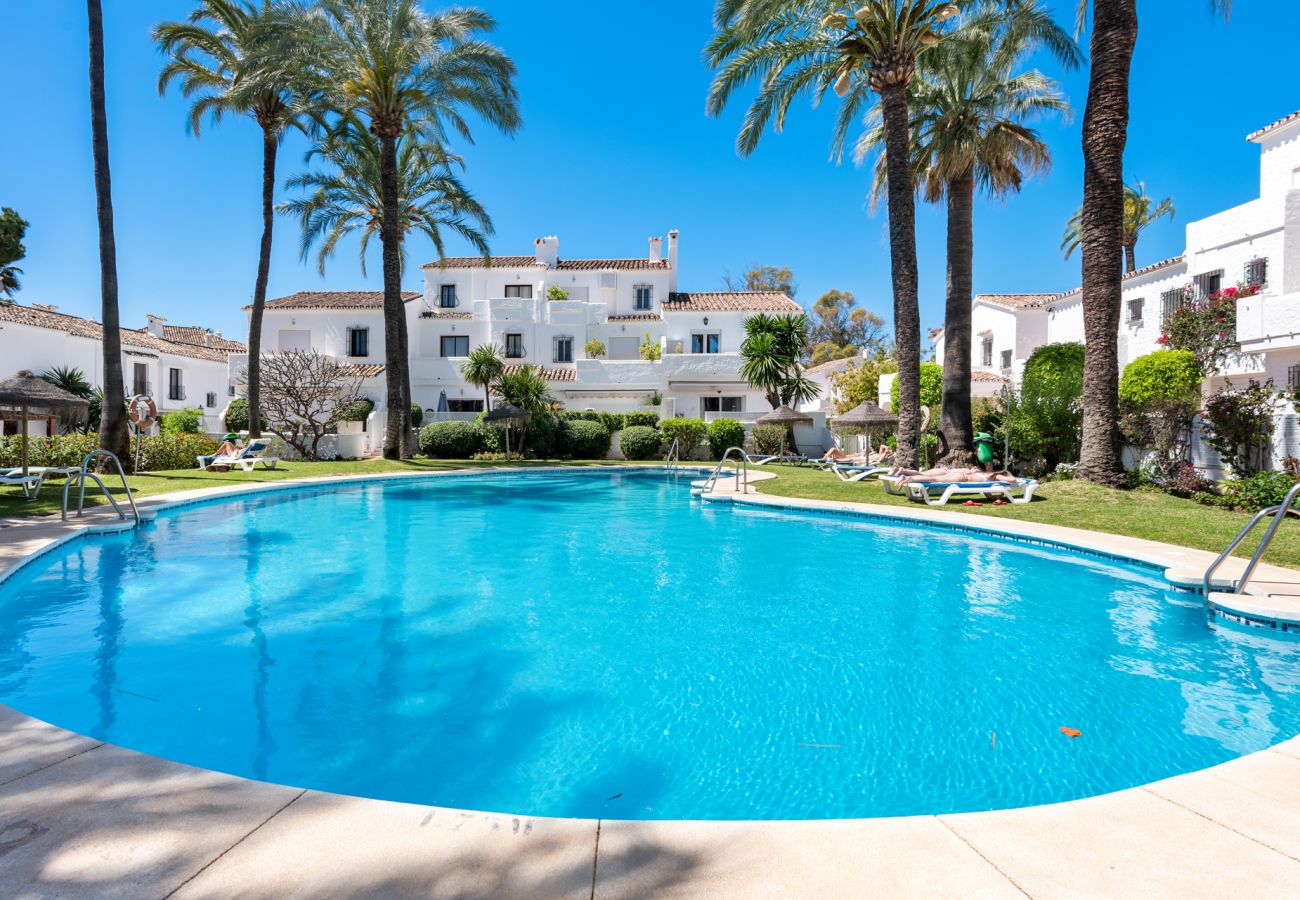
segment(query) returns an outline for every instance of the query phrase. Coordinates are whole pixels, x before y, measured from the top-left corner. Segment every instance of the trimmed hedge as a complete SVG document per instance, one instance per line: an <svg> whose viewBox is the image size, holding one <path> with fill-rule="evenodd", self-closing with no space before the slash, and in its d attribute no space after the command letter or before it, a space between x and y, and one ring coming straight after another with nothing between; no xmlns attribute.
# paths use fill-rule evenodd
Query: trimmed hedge
<svg viewBox="0 0 1300 900"><path fill-rule="evenodd" d="M679 458L686 460L693 459L697 448L707 439L707 429L703 420L698 418L688 418L679 416L662 420L659 427L666 443L671 443L675 438L678 442Z"/></svg>
<svg viewBox="0 0 1300 900"><path fill-rule="evenodd" d="M482 450L484 442L482 430L471 423L462 421L445 421L432 423L423 427L419 433L419 446L421 453L431 458L446 459L467 459Z"/></svg>
<svg viewBox="0 0 1300 900"><path fill-rule="evenodd" d="M373 400L363 397L349 403L345 404L336 411L336 420L343 422L364 422L374 409L375 405Z"/></svg>
<svg viewBox="0 0 1300 900"><path fill-rule="evenodd" d="M220 443L214 439L195 434L164 434L144 436L141 451L141 471L158 471L195 468L196 456L213 454ZM98 434L64 434L53 437L33 437L29 439L29 464L33 466L79 466L87 454L98 447ZM0 467L20 466L21 436L0 437ZM131 440L131 451L133 458L136 450L136 438Z"/></svg>
<svg viewBox="0 0 1300 900"><path fill-rule="evenodd" d="M657 429L642 425L634 425L625 428L619 433L620 449L624 457L629 460L650 460L658 457L662 444L662 436Z"/></svg>
<svg viewBox="0 0 1300 900"><path fill-rule="evenodd" d="M166 413L161 416L160 427L162 432L170 434L197 434L202 432L203 414L202 409L184 409Z"/></svg>
<svg viewBox="0 0 1300 900"><path fill-rule="evenodd" d="M785 426L773 424L756 424L751 431L756 450L761 454L778 454L782 452L783 447L788 447L789 439L789 432Z"/></svg>
<svg viewBox="0 0 1300 900"><path fill-rule="evenodd" d="M238 398L230 401L225 418L225 429L229 432L239 432L249 430L248 404L246 399ZM262 416L261 430L265 432L268 428L268 421Z"/></svg>
<svg viewBox="0 0 1300 900"><path fill-rule="evenodd" d="M708 440L711 456L717 460L730 446L743 446L745 438L745 431L743 425L736 420L724 417L716 419L708 425Z"/></svg>
<svg viewBox="0 0 1300 900"><path fill-rule="evenodd" d="M575 459L588 460L598 460L606 458L610 450L612 438L605 426L598 422L577 419L575 420L563 420L561 424L565 447L568 455Z"/></svg>
<svg viewBox="0 0 1300 900"><path fill-rule="evenodd" d="M634 411L626 413L619 413L588 411L565 410L560 413L561 417L567 420L580 420L600 422L611 435L619 432L628 426L638 426L657 427L659 423L659 417L657 412L647 411Z"/></svg>

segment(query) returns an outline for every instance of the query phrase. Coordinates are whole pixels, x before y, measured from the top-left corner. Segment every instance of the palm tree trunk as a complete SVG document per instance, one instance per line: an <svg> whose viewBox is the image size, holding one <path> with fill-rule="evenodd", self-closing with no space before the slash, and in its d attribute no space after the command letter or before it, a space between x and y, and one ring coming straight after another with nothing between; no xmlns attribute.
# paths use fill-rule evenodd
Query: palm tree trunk
<svg viewBox="0 0 1300 900"><path fill-rule="evenodd" d="M1125 273L1133 273L1136 269L1135 248L1135 244L1124 244L1125 262Z"/></svg>
<svg viewBox="0 0 1300 900"><path fill-rule="evenodd" d="M260 366L262 323L268 283L273 234L275 173L278 144L277 135L269 128L263 128L263 171L262 204L263 230L260 246L258 267L249 323L247 378L248 428L251 437L260 437Z"/></svg>
<svg viewBox="0 0 1300 900"><path fill-rule="evenodd" d="M1118 333L1122 292L1122 261L1124 204L1123 163L1128 117L1130 64L1137 34L1136 0L1093 0L1093 26L1089 88L1082 138L1085 167L1082 227L1082 294L1085 340L1082 443L1078 478L1116 487L1124 483L1118 415Z"/></svg>
<svg viewBox="0 0 1300 900"><path fill-rule="evenodd" d="M118 305L118 287L105 102L105 82L102 13L100 0L88 0L92 142L100 257L102 310L103 386L99 447L116 454L125 470L130 471L133 465L123 397L125 397Z"/></svg>
<svg viewBox="0 0 1300 900"><path fill-rule="evenodd" d="M490 395L490 383L486 382L483 385L485 393L485 412L491 412Z"/></svg>
<svg viewBox="0 0 1300 900"><path fill-rule="evenodd" d="M409 364L406 352L406 330L405 311L401 296L401 239L396 135L385 133L380 135L381 171L381 230L383 273L383 303L385 326L385 357L387 416L383 450L383 456L388 459L401 459L409 456L409 430L410 412L409 389Z"/></svg>
<svg viewBox="0 0 1300 900"><path fill-rule="evenodd" d="M880 94L886 151L887 179L887 200L894 310L894 323L899 390L898 429L896 456L899 465L910 468L916 465L920 435L920 324L919 319L915 230L914 187L909 163L910 155L909 122L905 87L898 85L884 88Z"/></svg>
<svg viewBox="0 0 1300 900"><path fill-rule="evenodd" d="M940 426L949 448L939 464L966 465L974 464L971 400L972 280L973 252L973 209L974 179L969 175L947 184L947 288L945 318L942 400Z"/></svg>

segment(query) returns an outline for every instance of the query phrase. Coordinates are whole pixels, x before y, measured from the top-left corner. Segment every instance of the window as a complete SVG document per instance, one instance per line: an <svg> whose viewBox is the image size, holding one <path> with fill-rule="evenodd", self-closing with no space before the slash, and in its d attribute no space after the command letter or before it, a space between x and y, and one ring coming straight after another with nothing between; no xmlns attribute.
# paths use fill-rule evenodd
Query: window
<svg viewBox="0 0 1300 900"><path fill-rule="evenodd" d="M217 396L216 392L208 392L206 396L206 406L213 409L216 405Z"/></svg>
<svg viewBox="0 0 1300 900"><path fill-rule="evenodd" d="M227 393L229 397L236 397L236 388L234 384L229 384L228 386Z"/></svg>
<svg viewBox="0 0 1300 900"><path fill-rule="evenodd" d="M715 354L720 352L720 333L692 333L691 338L691 352L696 354L705 353L711 353Z"/></svg>
<svg viewBox="0 0 1300 900"><path fill-rule="evenodd" d="M639 310L648 310L652 308L653 294L653 286L646 284L634 285L634 290L635 308Z"/></svg>
<svg viewBox="0 0 1300 900"><path fill-rule="evenodd" d="M1300 365L1293 365L1288 367L1287 378L1288 387L1300 387Z"/></svg>
<svg viewBox="0 0 1300 900"><path fill-rule="evenodd" d="M505 298L512 298L531 299L533 296L533 286L530 284L517 284L513 285L505 285Z"/></svg>
<svg viewBox="0 0 1300 900"><path fill-rule="evenodd" d="M350 328L347 332L347 344L348 348L347 355L351 357L365 357L369 356L368 347L368 328Z"/></svg>
<svg viewBox="0 0 1300 900"><path fill-rule="evenodd" d="M443 357L466 357L469 353L469 339L468 335L462 336L450 335L452 336L441 336L440 341L440 355Z"/></svg>
<svg viewBox="0 0 1300 900"><path fill-rule="evenodd" d="M1201 300L1212 294L1217 293L1220 289L1223 274L1222 269L1214 272L1204 273L1193 278L1193 288L1196 299Z"/></svg>
<svg viewBox="0 0 1300 900"><path fill-rule="evenodd" d="M981 344L981 365L985 367L991 367L993 356L993 341L991 337L983 337Z"/></svg>
<svg viewBox="0 0 1300 900"><path fill-rule="evenodd" d="M1183 306L1184 302L1184 292L1181 288L1172 290L1161 293L1161 327L1165 325L1172 314Z"/></svg>
<svg viewBox="0 0 1300 900"><path fill-rule="evenodd" d="M455 413L476 413L484 411L484 400L448 399L448 411Z"/></svg>
<svg viewBox="0 0 1300 900"><path fill-rule="evenodd" d="M743 412L743 396L706 396L701 398L701 404L702 412L707 413Z"/></svg>
<svg viewBox="0 0 1300 900"><path fill-rule="evenodd" d="M1012 368L1012 350L1003 350L1000 355L1000 367L1005 370Z"/></svg>
<svg viewBox="0 0 1300 900"><path fill-rule="evenodd" d="M569 363L573 362L573 337L569 336L563 336L554 338L554 346L553 361L557 363Z"/></svg>
<svg viewBox="0 0 1300 900"><path fill-rule="evenodd" d="M1249 285L1267 285L1267 274L1268 262L1267 258L1257 258L1251 260L1245 264L1243 281Z"/></svg>
<svg viewBox="0 0 1300 900"><path fill-rule="evenodd" d="M441 284L439 287L439 306L442 308L452 308L458 305L457 298L456 285L454 284Z"/></svg>
<svg viewBox="0 0 1300 900"><path fill-rule="evenodd" d="M507 358L523 358L525 354L522 339L522 334L518 333L507 333L505 336L505 354Z"/></svg>
<svg viewBox="0 0 1300 900"><path fill-rule="evenodd" d="M1143 316L1144 298L1135 298L1127 301L1127 322L1131 324L1140 324L1143 320Z"/></svg>
<svg viewBox="0 0 1300 900"><path fill-rule="evenodd" d="M147 364L136 362L133 366L133 394L140 395L147 395L149 392L149 388L147 376Z"/></svg>
<svg viewBox="0 0 1300 900"><path fill-rule="evenodd" d="M174 401L185 400L185 393L182 384L182 370L178 368L168 368L168 399Z"/></svg>

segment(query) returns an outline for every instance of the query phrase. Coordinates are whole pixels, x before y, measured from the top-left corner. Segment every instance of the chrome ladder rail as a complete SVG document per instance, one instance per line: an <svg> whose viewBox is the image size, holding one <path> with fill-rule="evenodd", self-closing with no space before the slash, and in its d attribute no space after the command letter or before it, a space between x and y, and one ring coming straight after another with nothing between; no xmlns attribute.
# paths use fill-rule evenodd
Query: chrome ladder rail
<svg viewBox="0 0 1300 900"><path fill-rule="evenodd" d="M675 470L680 462L680 454L678 438L674 438L667 454L666 459L666 467L670 470Z"/></svg>
<svg viewBox="0 0 1300 900"><path fill-rule="evenodd" d="M1244 540L1260 521L1269 515L1273 517L1260 542L1232 592L1238 594L1243 593L1246 586L1281 522L1288 515L1300 516L1300 511L1292 510L1292 505L1300 491L1300 483L1296 483L1287 493L1282 503L1259 511L1252 518L1240 531L1228 546L1206 570L1203 581L1203 590L1207 597L1212 591L1212 575Z"/></svg>
<svg viewBox="0 0 1300 900"><path fill-rule="evenodd" d="M727 449L718 463L713 470L705 485L701 490L701 494L711 492L724 466L728 461L733 451L739 454L738 458L734 461L737 467L737 476L742 478L740 482L741 487L739 492L747 494L748 480L748 464L749 456L743 448L738 446L734 446Z"/></svg>
<svg viewBox="0 0 1300 900"><path fill-rule="evenodd" d="M94 480L109 501L119 518L125 520L127 517L100 477L95 473L90 472L88 467L93 458L101 456L111 460L116 468L137 526L141 523L141 518L134 500L133 493L127 482L119 458L112 452L100 448L92 451L84 458L80 473L71 475L65 480L62 503L61 520L67 522L68 508L68 492L74 479L78 482L79 492L77 516L82 516L84 509L85 483L87 479Z"/></svg>

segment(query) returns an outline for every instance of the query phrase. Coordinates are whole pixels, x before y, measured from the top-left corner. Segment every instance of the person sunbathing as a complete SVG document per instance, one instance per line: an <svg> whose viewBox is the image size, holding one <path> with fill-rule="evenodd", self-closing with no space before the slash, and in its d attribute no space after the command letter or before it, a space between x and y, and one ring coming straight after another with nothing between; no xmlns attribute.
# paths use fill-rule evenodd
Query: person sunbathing
<svg viewBox="0 0 1300 900"><path fill-rule="evenodd" d="M860 452L851 454L845 453L837 448L832 448L825 453L821 459L826 461L860 465L873 464L878 464L888 459L893 453L893 449L886 445L882 445L875 453Z"/></svg>
<svg viewBox="0 0 1300 900"><path fill-rule="evenodd" d="M216 472L228 472L231 468L227 465L212 465L213 461L221 457L233 457L242 452L238 435L233 433L227 433L223 439L222 443L214 454L200 457L206 470Z"/></svg>
<svg viewBox="0 0 1300 900"><path fill-rule="evenodd" d="M977 468L961 466L949 468L935 468L924 471L899 467L895 467L890 470L890 475L902 476L899 481L900 484L914 483L974 483L993 482L1016 483L1016 477L1006 470L989 473Z"/></svg>

